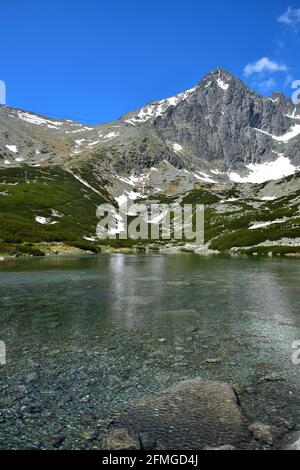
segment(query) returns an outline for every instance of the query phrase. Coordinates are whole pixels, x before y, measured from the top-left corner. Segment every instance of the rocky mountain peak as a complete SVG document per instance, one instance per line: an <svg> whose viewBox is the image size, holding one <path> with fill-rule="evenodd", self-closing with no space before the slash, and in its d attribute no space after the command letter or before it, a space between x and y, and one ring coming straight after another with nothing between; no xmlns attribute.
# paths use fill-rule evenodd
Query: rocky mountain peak
<svg viewBox="0 0 300 470"><path fill-rule="evenodd" d="M122 117L118 121L99 126L90 127L69 121L52 119L23 111L6 108L0 109L0 167L15 166L25 164L35 165L61 163L71 160L77 162L83 156L96 162L99 167L112 165L120 173L138 173L167 161L178 169L214 171L229 173L233 171L242 174L247 173L250 166L272 162L282 156L287 165L292 164L296 169L300 164L300 118L298 110L292 102L281 93L276 93L269 97L264 97L255 92L241 80L222 68L218 68L206 75L195 87L171 97L152 102Z"/></svg>
<svg viewBox="0 0 300 470"><path fill-rule="evenodd" d="M219 67L207 73L200 82L201 84L201 81L206 79L207 78L217 78L230 79L234 79L238 78L225 69L221 67Z"/></svg>
<svg viewBox="0 0 300 470"><path fill-rule="evenodd" d="M236 77L224 69L222 68L218 68L210 72L203 77L199 82L197 86L201 88L210 86L211 84L218 85L221 89L226 90L238 81L240 82L240 80Z"/></svg>

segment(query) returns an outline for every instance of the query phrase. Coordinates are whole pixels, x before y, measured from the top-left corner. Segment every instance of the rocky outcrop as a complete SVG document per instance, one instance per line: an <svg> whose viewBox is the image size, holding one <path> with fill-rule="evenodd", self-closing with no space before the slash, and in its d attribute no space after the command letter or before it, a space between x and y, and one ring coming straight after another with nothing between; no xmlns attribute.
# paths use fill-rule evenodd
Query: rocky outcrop
<svg viewBox="0 0 300 470"><path fill-rule="evenodd" d="M103 448L109 449L116 448L128 449L128 443L133 442L127 436L138 436L141 448L146 449L170 450L175 449L187 450L211 448L231 448L236 447L243 448L243 443L249 441L250 435L244 418L241 413L236 394L230 385L223 383L205 381L198 379L184 381L157 394L139 398L128 402L118 409L113 418L112 429L103 443ZM127 430L121 432L120 429Z"/></svg>
<svg viewBox="0 0 300 470"><path fill-rule="evenodd" d="M281 94L271 98L261 96L253 91L240 80L221 68L207 75L187 98L167 110L157 118L154 124L160 134L165 140L173 142L182 147L182 154L191 156L196 165L199 160L222 165L227 171L242 168L244 164L257 163L275 159L274 151L280 153L287 150L287 144L272 138L272 136L284 136L300 120L293 117L295 107L292 102ZM296 164L300 164L300 149L299 138L291 140L289 144L291 149L288 155Z"/></svg>

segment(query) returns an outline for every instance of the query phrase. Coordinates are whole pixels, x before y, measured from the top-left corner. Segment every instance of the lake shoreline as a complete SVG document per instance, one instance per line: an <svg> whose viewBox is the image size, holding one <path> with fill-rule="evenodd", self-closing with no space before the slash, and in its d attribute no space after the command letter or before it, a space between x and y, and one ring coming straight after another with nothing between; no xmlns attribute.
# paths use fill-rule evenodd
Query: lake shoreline
<svg viewBox="0 0 300 470"><path fill-rule="evenodd" d="M71 255L119 254L190 254L196 254L202 256L214 256L219 255L232 257L249 256L253 257L260 256L267 257L282 256L295 259L300 258L300 246L289 245L241 247L223 251L218 251L210 249L208 244L200 247L189 244L177 246L172 245L146 244L139 244L128 247L88 244L92 246L87 246L85 243L81 244L77 243L73 245L62 242L56 242L58 243L12 244L4 251L0 253L0 262L7 259L50 256Z"/></svg>

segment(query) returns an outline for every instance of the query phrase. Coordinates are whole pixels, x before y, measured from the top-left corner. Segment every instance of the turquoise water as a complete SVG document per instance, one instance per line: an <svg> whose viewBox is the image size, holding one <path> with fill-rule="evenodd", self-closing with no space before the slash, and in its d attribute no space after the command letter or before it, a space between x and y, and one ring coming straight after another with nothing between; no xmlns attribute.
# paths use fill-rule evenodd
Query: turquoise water
<svg viewBox="0 0 300 470"><path fill-rule="evenodd" d="M289 422L290 428L300 425L299 367L292 362L293 342L300 339L300 264L299 260L202 257L194 255L116 255L51 257L0 262L0 339L6 343L7 365L0 367L0 448L51 448L57 436L61 436L60 448L98 448L111 409L126 400L158 390L187 378L198 377L229 382L236 387L246 416L251 420L262 420L272 423Z"/></svg>

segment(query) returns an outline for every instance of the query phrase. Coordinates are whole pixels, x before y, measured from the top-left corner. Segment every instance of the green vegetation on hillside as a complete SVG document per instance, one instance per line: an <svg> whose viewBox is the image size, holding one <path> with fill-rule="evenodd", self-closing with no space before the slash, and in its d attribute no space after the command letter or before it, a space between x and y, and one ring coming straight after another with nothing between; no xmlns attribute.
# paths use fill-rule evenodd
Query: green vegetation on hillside
<svg viewBox="0 0 300 470"><path fill-rule="evenodd" d="M96 216L97 205L112 201L105 189L106 181L94 177L95 168L91 168L88 163L81 162L80 171L73 171L95 188L95 191L78 180L70 173L59 167L49 167L45 168L25 166L0 170L0 254L23 255L43 255L43 244L60 243L85 251L97 253L105 246L116 248L130 248L157 241L153 240L110 240L94 242L84 239L95 235L98 220ZM294 239L300 236L300 217L298 199L300 195L300 189L273 201L261 202L257 209L257 200L250 197L226 202L227 198L240 197L237 188L211 192L206 187L189 191L180 200L182 204L205 204L205 242L210 244L210 248L224 252L235 247L246 253L257 252L263 253L274 252L292 252L292 248L279 248L275 242L273 248L261 247L257 249L256 245L269 241L276 241L285 238ZM147 201L163 204L172 204L178 200L178 196L167 196L162 194ZM277 223L253 230L249 229L254 222L271 222L277 220ZM222 198L227 204L220 211ZM193 223L195 230L195 219Z"/></svg>
<svg viewBox="0 0 300 470"><path fill-rule="evenodd" d="M74 178L71 174L57 167L43 169L23 166L18 168L0 170L0 211L1 222L0 227L0 243L27 243L69 241L82 240L84 236L95 234L95 228L97 224L96 211L97 206L106 200ZM42 217L50 220L53 224L42 224L35 221L36 217Z"/></svg>

